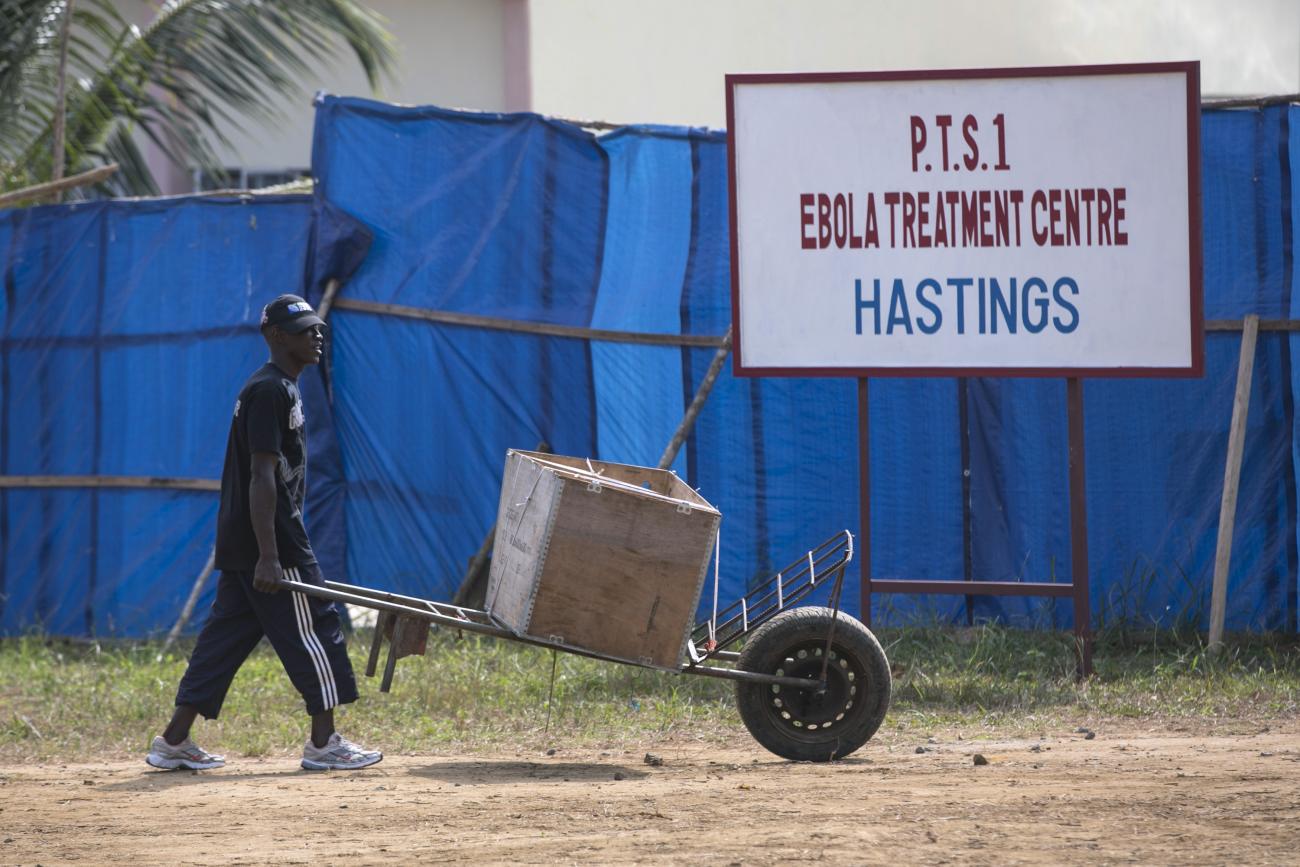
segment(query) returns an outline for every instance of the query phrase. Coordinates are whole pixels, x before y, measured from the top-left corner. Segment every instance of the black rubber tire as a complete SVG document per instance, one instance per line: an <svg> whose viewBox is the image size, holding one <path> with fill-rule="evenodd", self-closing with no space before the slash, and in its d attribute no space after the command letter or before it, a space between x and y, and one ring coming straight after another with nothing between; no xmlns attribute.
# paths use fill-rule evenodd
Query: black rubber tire
<svg viewBox="0 0 1300 867"><path fill-rule="evenodd" d="M736 700L743 723L759 744L776 755L795 761L824 762L850 755L868 741L883 722L890 702L892 679L886 655L874 635L858 619L839 611L827 671L827 689L819 691L743 681L736 681ZM755 631L748 640L737 662L737 669L758 673L807 678L818 683L833 612L830 608L809 606L784 611Z"/></svg>

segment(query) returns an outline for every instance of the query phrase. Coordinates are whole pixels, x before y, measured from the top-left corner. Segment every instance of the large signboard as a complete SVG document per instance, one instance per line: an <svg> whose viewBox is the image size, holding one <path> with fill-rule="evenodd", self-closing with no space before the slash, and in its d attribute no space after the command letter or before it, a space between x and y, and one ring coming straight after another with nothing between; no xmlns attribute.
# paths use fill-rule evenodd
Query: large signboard
<svg viewBox="0 0 1300 867"><path fill-rule="evenodd" d="M1203 366L1199 158L1199 65L1190 62L1120 66L797 75L732 75L727 77L732 233L732 295L737 375L1199 376Z"/></svg>

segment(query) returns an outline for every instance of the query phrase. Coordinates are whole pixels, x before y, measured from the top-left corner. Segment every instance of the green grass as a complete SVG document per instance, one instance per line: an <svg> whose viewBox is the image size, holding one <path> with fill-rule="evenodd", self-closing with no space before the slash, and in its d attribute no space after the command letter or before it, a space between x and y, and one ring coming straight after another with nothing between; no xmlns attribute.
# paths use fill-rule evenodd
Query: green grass
<svg viewBox="0 0 1300 867"><path fill-rule="evenodd" d="M894 670L894 700L886 725L891 730L917 734L944 729L1011 735L1105 719L1133 720L1174 727L1248 725L1300 716L1300 641L1276 636L1239 636L1213 656L1196 634L1105 632L1097 641L1095 678L1077 684L1072 639L1068 634L979 626L971 628L923 627L879 631ZM377 681L360 677L370 636L363 630L350 643L363 699L338 713L343 732L396 753L456 750L541 750L550 746L608 748L666 738L719 742L744 736L727 681L666 674L547 651L518 643L440 632L430 637L428 655L399 661L392 693L379 694ZM28 637L0 641L0 761L22 761L136 755L167 720L189 646L176 647L159 659L159 643L90 643ZM272 651L263 644L240 670L219 721L199 722L195 738L230 754L253 756L294 752L305 737L304 709ZM554 694L547 710L554 662Z"/></svg>
<svg viewBox="0 0 1300 867"><path fill-rule="evenodd" d="M1094 650L1095 676L1083 683L1077 682L1073 635L1069 633L1015 630L994 626L979 626L967 629L925 628L883 631L880 637L894 668L894 701L890 721L905 726L991 726L1019 734L1076 721L1129 718L1167 726L1198 727L1228 723L1252 725L1265 721L1300 717L1300 639L1275 635L1231 636L1219 653L1211 653L1197 633L1170 631L1140 633L1124 630L1102 630Z"/></svg>

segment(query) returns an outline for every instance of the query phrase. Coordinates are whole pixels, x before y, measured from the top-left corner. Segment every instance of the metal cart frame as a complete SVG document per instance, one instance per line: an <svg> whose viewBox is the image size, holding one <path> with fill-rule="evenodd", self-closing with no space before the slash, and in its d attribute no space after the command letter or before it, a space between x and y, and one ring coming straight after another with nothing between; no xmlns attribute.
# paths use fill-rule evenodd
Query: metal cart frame
<svg viewBox="0 0 1300 867"><path fill-rule="evenodd" d="M839 610L845 573L853 555L853 536L847 529L829 538L727 606L718 608L716 571L712 615L694 625L686 644L686 657L676 672L736 681L742 719L762 745L790 758L821 760L839 757L858 747L838 739L826 750L795 749L793 756L785 741L793 734L804 740L824 741L808 734L832 727L832 720L823 709L814 723L790 711L796 695L819 707L829 699L841 722L854 705L859 685L870 687L877 707L862 743L876 730L888 704L889 670L882 650L864 626ZM379 611L365 671L367 676L375 676L385 639L390 643L380 683L381 692L389 692L398 658L422 652L430 628L436 626L495 637L630 666L637 663L568 644L558 637L547 639L517 633L495 621L490 612L327 580L322 586L282 580L281 588L315 597ZM797 610L822 616L801 618L815 623L819 634L777 639L775 663L755 664L765 628L774 627ZM864 659L849 664L853 648L844 646L836 653L836 636L860 631L870 639ZM795 608L815 589L830 584L829 608ZM746 698L759 706L757 723L746 716ZM770 735L775 728L777 749L755 730L756 724ZM745 653L730 649L747 637Z"/></svg>

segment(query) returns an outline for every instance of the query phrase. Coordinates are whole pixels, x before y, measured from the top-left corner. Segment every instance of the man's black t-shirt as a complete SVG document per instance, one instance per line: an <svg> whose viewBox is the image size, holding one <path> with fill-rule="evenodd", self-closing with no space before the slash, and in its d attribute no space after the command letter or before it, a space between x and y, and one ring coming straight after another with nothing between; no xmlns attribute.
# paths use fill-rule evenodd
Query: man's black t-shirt
<svg viewBox="0 0 1300 867"><path fill-rule="evenodd" d="M256 566L259 550L252 526L249 499L252 456L256 451L277 454L275 529L279 560L282 566L301 566L316 562L303 522L306 481L306 440L302 400L295 381L269 361L250 376L238 396L230 429L222 477L215 560L215 567L225 571L252 571Z"/></svg>

